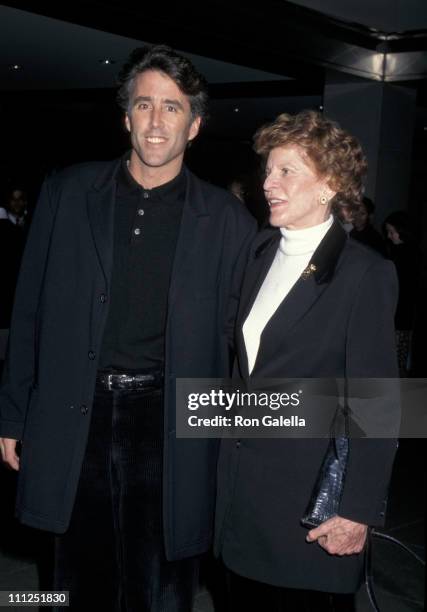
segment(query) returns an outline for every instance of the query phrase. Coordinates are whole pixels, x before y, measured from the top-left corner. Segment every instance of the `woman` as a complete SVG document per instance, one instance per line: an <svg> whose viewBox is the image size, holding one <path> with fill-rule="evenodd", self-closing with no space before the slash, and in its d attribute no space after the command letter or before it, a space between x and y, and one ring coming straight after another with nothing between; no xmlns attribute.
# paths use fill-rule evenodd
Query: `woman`
<svg viewBox="0 0 427 612"><path fill-rule="evenodd" d="M266 159L265 195L270 208L270 226L255 239L242 292L237 334L237 375L242 378L384 378L397 376L393 324L397 287L393 266L377 253L350 239L332 213L347 207L356 216L362 196L362 179L367 166L360 146L354 138L319 113L307 110L295 116L281 114L272 124L260 129L255 136L255 150ZM230 571L231 611L244 610L352 610L354 593L360 585L367 526L384 522L385 498L396 446L394 440L351 439L346 481L339 514L309 532L300 524L328 445L328 439L287 439L225 440L222 444L219 465L216 550Z"/></svg>
<svg viewBox="0 0 427 612"><path fill-rule="evenodd" d="M395 266L399 282L399 297L395 317L396 341L400 376L408 376L408 362L409 358L416 311L416 305L420 281L421 265L422 258L421 253L416 244L415 238L411 229L408 214L404 211L396 211L387 216L383 224L383 232L387 239L389 255Z"/></svg>

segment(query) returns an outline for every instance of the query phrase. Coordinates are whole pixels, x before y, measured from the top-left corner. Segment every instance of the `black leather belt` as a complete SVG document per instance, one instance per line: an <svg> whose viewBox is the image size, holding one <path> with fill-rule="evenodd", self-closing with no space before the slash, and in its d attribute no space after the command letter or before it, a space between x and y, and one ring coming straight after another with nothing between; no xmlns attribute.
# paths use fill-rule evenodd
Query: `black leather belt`
<svg viewBox="0 0 427 612"><path fill-rule="evenodd" d="M105 390L140 390L159 389L163 388L164 375L162 370L157 369L148 371L131 373L127 372L120 372L98 371L96 379L96 386Z"/></svg>

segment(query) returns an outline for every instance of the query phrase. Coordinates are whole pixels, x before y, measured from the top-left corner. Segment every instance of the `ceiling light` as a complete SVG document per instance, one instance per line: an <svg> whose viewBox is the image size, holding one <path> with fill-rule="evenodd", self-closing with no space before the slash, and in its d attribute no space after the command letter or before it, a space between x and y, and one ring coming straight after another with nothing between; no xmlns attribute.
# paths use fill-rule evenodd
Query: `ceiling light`
<svg viewBox="0 0 427 612"><path fill-rule="evenodd" d="M10 69L16 71L23 69L22 68L22 66L18 64L13 64L9 66Z"/></svg>
<svg viewBox="0 0 427 612"><path fill-rule="evenodd" d="M236 107L233 109L235 113L238 113L240 111L239 107Z"/></svg>
<svg viewBox="0 0 427 612"><path fill-rule="evenodd" d="M114 60L110 58L105 58L98 61L103 65L111 65L115 63L115 60Z"/></svg>

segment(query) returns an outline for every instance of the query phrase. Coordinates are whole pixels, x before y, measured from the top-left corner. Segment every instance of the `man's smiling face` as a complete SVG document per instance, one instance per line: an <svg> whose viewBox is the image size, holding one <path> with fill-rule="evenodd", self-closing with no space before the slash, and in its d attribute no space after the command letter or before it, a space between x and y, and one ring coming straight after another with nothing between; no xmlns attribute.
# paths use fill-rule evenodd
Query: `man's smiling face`
<svg viewBox="0 0 427 612"><path fill-rule="evenodd" d="M148 70L136 76L130 100L129 110L126 116L126 126L130 133L133 150L131 159L131 163L141 164L147 168L153 169L158 168L160 173L165 180L172 180L180 171L187 143L198 134L200 123L200 117L192 118L189 99L171 78L164 73L156 70Z"/></svg>

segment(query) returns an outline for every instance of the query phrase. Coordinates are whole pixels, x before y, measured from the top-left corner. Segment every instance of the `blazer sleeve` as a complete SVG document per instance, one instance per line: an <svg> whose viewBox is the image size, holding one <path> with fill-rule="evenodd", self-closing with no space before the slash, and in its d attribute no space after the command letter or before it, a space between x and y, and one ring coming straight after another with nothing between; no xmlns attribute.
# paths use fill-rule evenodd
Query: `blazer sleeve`
<svg viewBox="0 0 427 612"><path fill-rule="evenodd" d="M36 328L37 313L48 254L54 219L48 180L44 182L34 214L23 256L16 289L7 351L0 392L0 436L18 440L22 438L30 392L36 381L36 351L37 347Z"/></svg>
<svg viewBox="0 0 427 612"><path fill-rule="evenodd" d="M367 437L355 437L350 440L349 460L340 512L343 517L370 525L380 525L384 523L388 488L397 444L396 440L400 423L399 386L394 327L394 317L398 294L398 285L394 267L387 260L378 260L366 271L358 288L349 321L346 352L346 368L349 406L355 422L366 433ZM367 398L361 389L370 390ZM365 383L359 379L368 379ZM374 437L377 430L379 437Z"/></svg>

